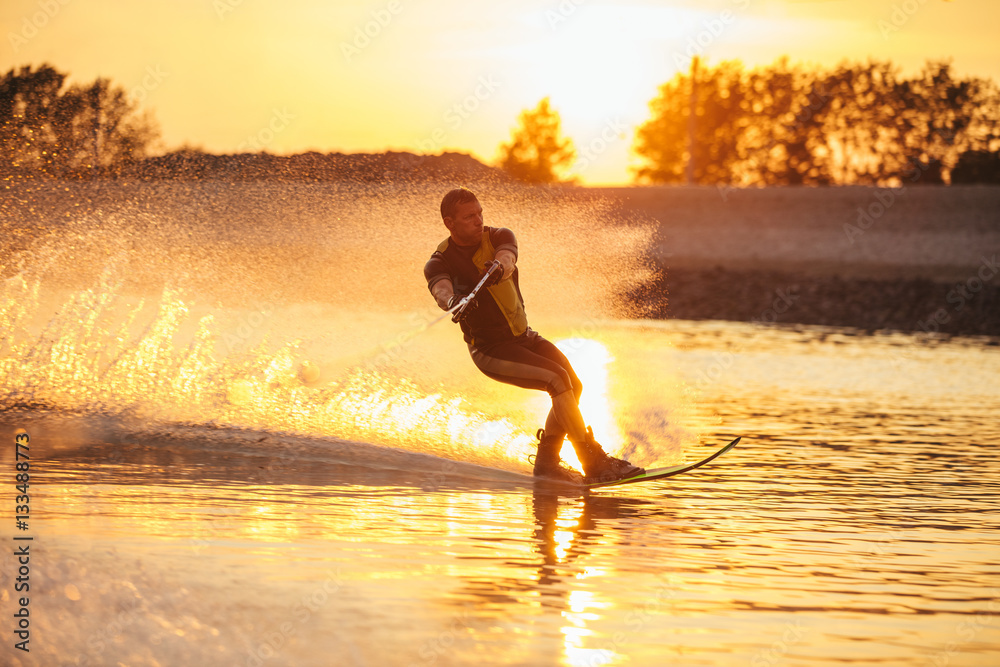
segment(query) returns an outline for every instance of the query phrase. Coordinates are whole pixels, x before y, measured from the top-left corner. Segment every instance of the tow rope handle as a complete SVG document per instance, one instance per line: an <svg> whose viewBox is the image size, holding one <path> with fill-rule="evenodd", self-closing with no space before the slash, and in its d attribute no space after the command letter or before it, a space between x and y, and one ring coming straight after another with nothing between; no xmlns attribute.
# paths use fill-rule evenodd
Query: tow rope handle
<svg viewBox="0 0 1000 667"><path fill-rule="evenodd" d="M452 321L457 323L467 308L476 297L480 290L489 283L491 278L498 271L502 271L502 265L494 259L493 262L488 266L484 275L471 292L454 305L450 311L452 314Z"/></svg>

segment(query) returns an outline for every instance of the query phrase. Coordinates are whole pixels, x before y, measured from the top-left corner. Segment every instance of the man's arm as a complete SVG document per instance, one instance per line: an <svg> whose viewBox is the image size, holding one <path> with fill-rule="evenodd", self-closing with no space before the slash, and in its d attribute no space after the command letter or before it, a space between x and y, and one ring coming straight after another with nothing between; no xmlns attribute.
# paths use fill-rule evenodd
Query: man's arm
<svg viewBox="0 0 1000 667"><path fill-rule="evenodd" d="M501 280L508 279L513 273L517 258L518 247L514 232L507 228L496 228L491 231L491 239L496 249L494 257L503 267L503 273Z"/></svg>
<svg viewBox="0 0 1000 667"><path fill-rule="evenodd" d="M514 252L508 249L501 249L496 252L495 259L500 263L503 268L503 274L501 280L504 280L510 277L514 269L516 261L516 256Z"/></svg>
<svg viewBox="0 0 1000 667"><path fill-rule="evenodd" d="M453 283L448 273L447 267L439 253L435 252L430 259L425 265L424 270L424 276L428 282L428 286L439 307L444 310L448 309L448 302L454 294L454 288Z"/></svg>
<svg viewBox="0 0 1000 667"><path fill-rule="evenodd" d="M454 294L454 288L451 280L446 278L436 281L431 290L431 291L439 307L443 310L448 310L448 303Z"/></svg>

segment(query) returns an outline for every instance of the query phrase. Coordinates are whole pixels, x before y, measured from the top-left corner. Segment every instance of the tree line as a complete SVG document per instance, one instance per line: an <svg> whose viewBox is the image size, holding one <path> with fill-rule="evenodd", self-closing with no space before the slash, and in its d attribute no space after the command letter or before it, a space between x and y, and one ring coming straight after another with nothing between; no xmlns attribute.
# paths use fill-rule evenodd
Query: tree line
<svg viewBox="0 0 1000 667"><path fill-rule="evenodd" d="M651 115L635 132L633 150L643 163L635 172L636 182L747 186L1000 182L1000 90L991 79L958 76L947 62L929 62L913 76L904 76L889 62L844 63L827 69L790 64L785 57L768 66L749 69L736 60L706 67L695 58L691 68L663 84L650 104ZM131 165L147 160L159 142L158 125L121 87L102 77L88 84L66 85L67 75L47 65L12 69L0 78L0 171L64 177L128 172ZM522 111L509 143L501 144L498 166L513 178L532 183L550 183L562 180L577 156L571 140L561 134L559 115L546 97L535 109ZM176 154L189 159L190 148Z"/></svg>
<svg viewBox="0 0 1000 667"><path fill-rule="evenodd" d="M146 156L159 138L159 131L151 115L143 112L121 87L104 78L98 78L91 83L65 86L67 75L46 64L37 68L25 67L12 69L0 78L0 164L9 173L37 173L61 177L113 170Z"/></svg>
<svg viewBox="0 0 1000 667"><path fill-rule="evenodd" d="M783 58L769 66L747 69L736 60L705 68L695 59L689 72L679 73L660 87L658 96L650 102L651 117L637 129L632 150L644 161L635 173L637 182L743 186L804 185L1000 182L1000 90L991 79L956 76L948 62L929 62L916 74L906 78L889 62L844 63L828 70L792 64ZM557 112L550 110L547 98L533 111L524 113L510 143L501 146L502 162L511 175L536 182L555 182L573 162L572 142L559 137Z"/></svg>
<svg viewBox="0 0 1000 667"><path fill-rule="evenodd" d="M696 184L768 185L886 184L915 181L939 183L979 153L994 154L1000 149L1000 92L993 80L956 76L949 63L929 62L917 74L905 78L890 62L845 63L831 69L810 69L781 59L772 65L748 70L736 61L702 69L695 60L690 72L679 74L663 86L651 105L652 117L636 132L635 151L645 162L636 175L651 182L681 182L690 159ZM689 138L688 124L693 112L693 142Z"/></svg>

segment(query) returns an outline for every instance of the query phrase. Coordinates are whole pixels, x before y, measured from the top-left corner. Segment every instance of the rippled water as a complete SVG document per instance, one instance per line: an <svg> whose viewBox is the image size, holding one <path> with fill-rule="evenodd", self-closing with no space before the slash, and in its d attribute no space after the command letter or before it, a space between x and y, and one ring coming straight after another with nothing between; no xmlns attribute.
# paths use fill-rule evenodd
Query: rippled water
<svg viewBox="0 0 1000 667"><path fill-rule="evenodd" d="M658 483L580 493L533 485L526 459L548 407L545 396L490 382L475 369L452 323L439 323L418 269L443 236L433 187L203 182L11 184L0 202L0 438L0 495L5 521L0 597L3 665L666 665L997 665L1000 654L1000 460L999 342L713 323L636 321L624 295L650 277L645 257L656 231L594 198L507 186L482 186L488 221L513 226L523 249L518 260L531 325L562 347L585 383L582 410L607 448L649 468L695 459L741 434L740 446L698 471ZM14 611L20 608L12 536L30 541L30 654L14 649ZM32 438L29 530L16 529L13 442L18 427Z"/></svg>
<svg viewBox="0 0 1000 667"><path fill-rule="evenodd" d="M489 468L429 456L426 447L386 448L293 428L200 422L151 424L124 411L108 416L20 410L3 416L5 442L22 426L32 436L32 652L25 655L11 647L12 585L9 549L3 573L4 663L18 665L452 665L665 665L996 665L1000 659L1000 397L1000 347L992 340L929 340L908 335L860 336L848 331L756 327L722 323L604 322L590 338L604 353L605 385L591 378L588 391L605 394L605 408L631 417L606 425L641 461L692 459L740 434L738 448L696 472L660 483L581 494L534 486L515 447ZM665 392L660 406L636 389L653 381ZM0 503L13 507L13 484L3 485ZM533 422L524 416L510 426L520 435ZM11 448L5 446L2 469L12 471ZM656 447L635 440L660 433ZM500 412L501 401L485 409L486 419Z"/></svg>

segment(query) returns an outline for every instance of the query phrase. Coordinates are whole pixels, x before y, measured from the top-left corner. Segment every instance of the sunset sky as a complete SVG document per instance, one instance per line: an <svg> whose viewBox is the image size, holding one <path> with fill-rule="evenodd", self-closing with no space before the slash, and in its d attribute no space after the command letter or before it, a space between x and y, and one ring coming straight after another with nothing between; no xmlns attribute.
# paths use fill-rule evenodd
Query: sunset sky
<svg viewBox="0 0 1000 667"><path fill-rule="evenodd" d="M308 150L352 152L456 150L492 163L520 113L547 95L562 117L564 131L583 153L593 147L588 166L577 175L587 184L629 182L633 129L648 117L648 101L695 52L713 63L738 57L749 65L770 63L778 57L830 66L844 59L887 58L911 73L929 59L951 58L958 73L1000 78L999 3L995 0L734 0L684 1L516 0L502 3L449 0L378 0L371 2L224 0L5 0L0 7L0 70L48 62L80 83L102 75L123 86L156 115L167 150L186 144L221 153L262 148L279 154Z"/></svg>

